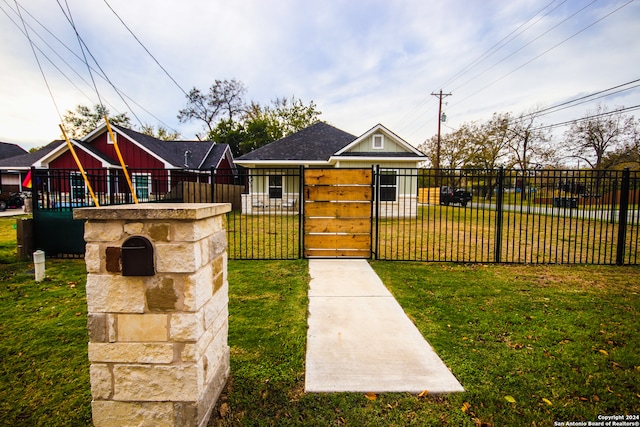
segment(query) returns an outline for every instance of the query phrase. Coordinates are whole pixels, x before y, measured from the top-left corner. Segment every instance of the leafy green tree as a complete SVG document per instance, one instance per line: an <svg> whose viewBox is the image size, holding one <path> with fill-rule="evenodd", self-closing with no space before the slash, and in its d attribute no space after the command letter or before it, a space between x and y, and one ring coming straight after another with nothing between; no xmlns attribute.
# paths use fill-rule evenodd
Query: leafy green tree
<svg viewBox="0 0 640 427"><path fill-rule="evenodd" d="M131 127L130 119L125 112L111 117L107 108L99 104L94 105L92 109L86 105L78 104L74 111L68 110L63 117L63 125L68 137L74 139L79 139L96 129L99 123L107 116L111 124L120 125L124 127Z"/></svg>
<svg viewBox="0 0 640 427"><path fill-rule="evenodd" d="M269 105L263 106L254 102L247 107L240 121L228 120L221 120L209 134L208 138L219 143L228 143L234 156L240 156L276 140L294 133L311 125L317 121L321 112L317 110L316 105L312 100L307 106L301 100L278 98Z"/></svg>

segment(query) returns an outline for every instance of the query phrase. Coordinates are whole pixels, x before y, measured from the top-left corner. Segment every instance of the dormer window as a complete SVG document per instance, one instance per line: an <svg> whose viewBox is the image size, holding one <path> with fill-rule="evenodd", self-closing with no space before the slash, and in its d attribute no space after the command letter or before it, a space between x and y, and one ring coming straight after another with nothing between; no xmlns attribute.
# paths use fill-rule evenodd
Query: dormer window
<svg viewBox="0 0 640 427"><path fill-rule="evenodd" d="M373 149L375 149L380 150L384 148L384 136L380 134L375 134L377 135L373 135Z"/></svg>
<svg viewBox="0 0 640 427"><path fill-rule="evenodd" d="M107 144L112 145L114 144L114 141L112 140L109 132L107 132ZM114 131L113 136L114 137L116 142L117 142L117 135Z"/></svg>

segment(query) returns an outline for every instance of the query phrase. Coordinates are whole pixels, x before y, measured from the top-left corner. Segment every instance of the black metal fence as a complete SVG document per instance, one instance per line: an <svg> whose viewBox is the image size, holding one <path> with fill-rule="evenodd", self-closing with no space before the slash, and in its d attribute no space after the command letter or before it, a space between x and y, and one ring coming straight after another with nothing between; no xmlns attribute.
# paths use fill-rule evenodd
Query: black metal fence
<svg viewBox="0 0 640 427"><path fill-rule="evenodd" d="M382 260L503 263L637 264L640 241L640 173L636 171L536 170L527 171L462 169L450 170L385 168L377 167L374 174L375 197L373 202L372 251L374 258ZM297 259L303 257L304 199L302 167L242 170L213 170L208 173L176 172L172 175L162 171L131 171L135 189L141 201L231 202L234 209L227 215L229 259ZM92 205L90 198L72 171L50 171L37 171L34 189L34 217L49 212L70 212L74 207ZM87 171L96 184L94 190L101 204L130 203L132 196L120 172L105 176L103 172Z"/></svg>

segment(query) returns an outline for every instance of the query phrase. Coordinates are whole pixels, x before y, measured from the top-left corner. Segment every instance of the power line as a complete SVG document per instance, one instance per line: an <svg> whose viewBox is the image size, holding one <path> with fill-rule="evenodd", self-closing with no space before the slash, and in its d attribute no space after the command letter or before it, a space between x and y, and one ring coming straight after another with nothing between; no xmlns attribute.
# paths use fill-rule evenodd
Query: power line
<svg viewBox="0 0 640 427"><path fill-rule="evenodd" d="M557 0L553 0L537 12L526 21L519 26L470 63L440 86L444 86L456 80L456 78L465 74L466 72L480 64L503 48L540 21L542 19L554 11L568 0L565 0L540 17L526 28L500 46L501 43L506 40L535 18L539 14L553 4Z"/></svg>
<svg viewBox="0 0 640 427"><path fill-rule="evenodd" d="M146 47L134 33L127 25L106 0L103 1L113 13L134 38L147 53L156 63L160 68L178 88L186 96L188 96L187 92L180 86L177 82Z"/></svg>
<svg viewBox="0 0 640 427"><path fill-rule="evenodd" d="M454 89L455 90L459 89L468 83L474 80L508 59L526 47L530 45L544 36L566 22L597 2L597 0L593 0L593 1L574 13L550 28L519 48L509 54L483 71L469 79Z"/></svg>
<svg viewBox="0 0 640 427"><path fill-rule="evenodd" d="M25 22L20 12L20 8L16 0L14 0L16 6L17 12L23 24L24 30L31 47L33 53L42 76L55 108L56 111L61 121L62 121L62 117L54 96L43 69L37 55L33 44L26 27Z"/></svg>
<svg viewBox="0 0 640 427"><path fill-rule="evenodd" d="M561 45L585 31L633 2L635 0L629 0L628 2L617 8L568 37L526 62L522 64L508 73L497 79L488 84L475 92L464 98L459 102L462 102L476 95L491 86L507 77L528 65L542 56L553 50Z"/></svg>
<svg viewBox="0 0 640 427"><path fill-rule="evenodd" d="M31 25L27 23L27 25L32 31L63 63L68 66L80 80L88 86L92 86L76 71L75 67L71 66ZM45 57L54 68L86 98L91 102L94 101L83 90L79 88L68 75L58 67L55 63L38 45L34 43L34 47ZM44 25L32 14L22 6L20 8L43 29L57 41L63 47L79 60L84 63L82 58L74 51L70 48ZM175 132L179 131L166 123L133 99L120 89L118 89L121 94L143 111L167 128ZM26 35L20 27L6 11L2 9L5 14L26 37ZM100 72L89 66L91 70L106 82L109 82ZM119 110L103 96L103 100L116 112ZM8 5L7 0L2 0L15 14L16 12Z"/></svg>
<svg viewBox="0 0 640 427"><path fill-rule="evenodd" d="M544 125L530 130L539 130L550 129L567 125L569 125L575 122L580 122L590 120L596 118L614 115L619 113L635 111L640 109L640 104L634 106L621 108L616 110L593 115L567 121L563 122L556 123L549 125Z"/></svg>
<svg viewBox="0 0 640 427"><path fill-rule="evenodd" d="M65 16L70 24L73 28L78 38L79 42L83 45L87 52L103 75L106 81L109 83L116 93L127 107L128 109L137 120L141 127L144 126L142 122L124 98L117 87L111 82L106 73L102 68L84 41L79 34L74 24L69 12L69 16L66 14L59 1L60 0L56 0L62 11ZM85 62L89 68L88 62Z"/></svg>

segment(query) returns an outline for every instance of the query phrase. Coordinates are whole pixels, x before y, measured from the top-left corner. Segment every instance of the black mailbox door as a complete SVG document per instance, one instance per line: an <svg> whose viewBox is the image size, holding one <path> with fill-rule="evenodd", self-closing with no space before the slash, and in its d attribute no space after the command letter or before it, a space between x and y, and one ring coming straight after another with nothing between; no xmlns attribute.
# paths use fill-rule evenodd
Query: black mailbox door
<svg viewBox="0 0 640 427"><path fill-rule="evenodd" d="M122 276L153 276L155 273L153 247L150 241L143 237L136 236L128 238L123 244L122 249Z"/></svg>

